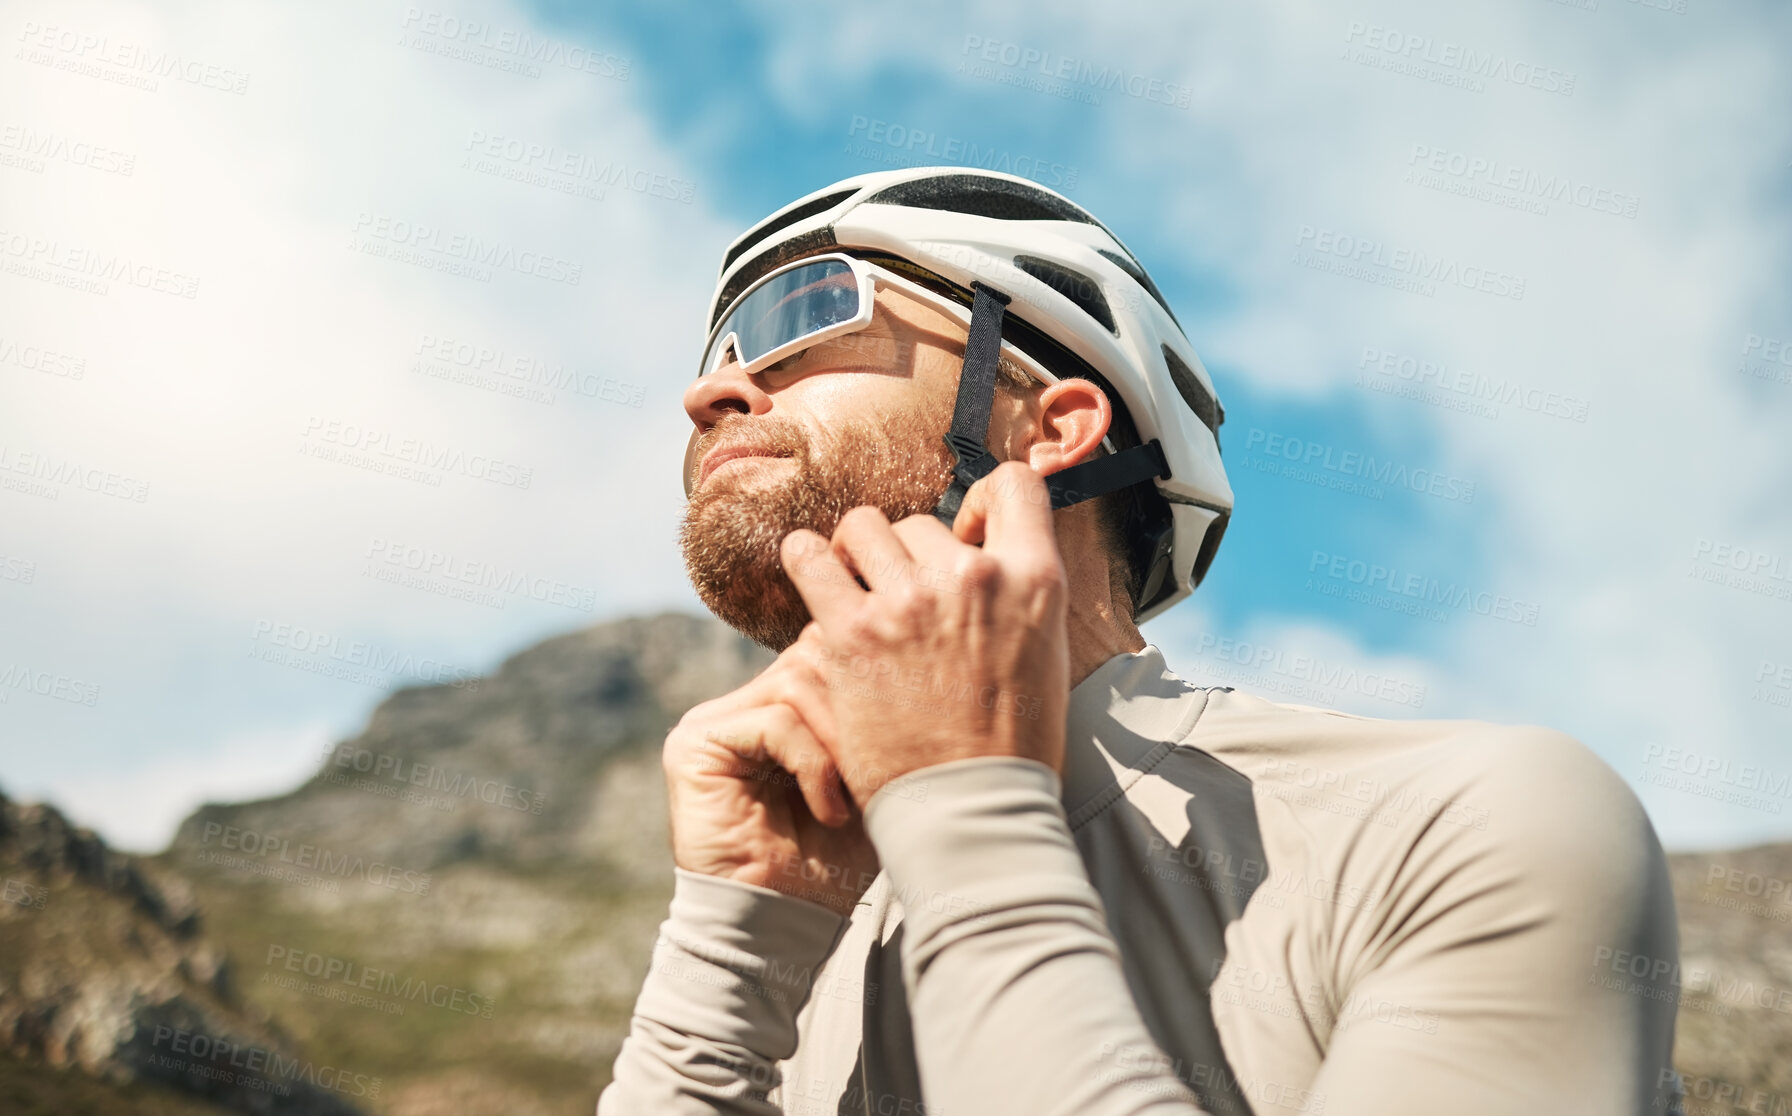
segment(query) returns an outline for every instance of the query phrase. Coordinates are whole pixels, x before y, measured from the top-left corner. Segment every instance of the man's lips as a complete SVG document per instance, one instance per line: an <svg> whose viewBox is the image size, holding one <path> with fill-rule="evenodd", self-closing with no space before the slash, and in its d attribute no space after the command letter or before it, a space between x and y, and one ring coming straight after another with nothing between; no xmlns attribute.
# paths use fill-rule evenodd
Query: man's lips
<svg viewBox="0 0 1792 1116"><path fill-rule="evenodd" d="M709 452L702 460L697 485L701 486L711 473L728 461L748 457L782 457L787 456L762 447L746 446L737 447L719 447Z"/></svg>

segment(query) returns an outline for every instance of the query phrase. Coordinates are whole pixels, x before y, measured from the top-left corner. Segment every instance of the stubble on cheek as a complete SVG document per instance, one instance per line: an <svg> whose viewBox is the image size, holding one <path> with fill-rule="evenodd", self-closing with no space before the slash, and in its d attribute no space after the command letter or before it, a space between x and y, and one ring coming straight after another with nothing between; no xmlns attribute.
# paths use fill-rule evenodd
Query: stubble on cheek
<svg viewBox="0 0 1792 1116"><path fill-rule="evenodd" d="M931 511L949 483L951 456L941 439L950 418L948 411L912 412L880 423L863 420L842 421L812 443L800 426L739 417L727 431L730 415L715 427L719 443L752 441L789 455L791 463L772 462L734 469L732 475L710 479L691 495L680 528L680 544L692 584L707 607L720 619L760 645L779 652L794 642L812 617L785 571L779 555L783 538L801 527L829 538L848 509L866 504L878 507L891 522Z"/></svg>

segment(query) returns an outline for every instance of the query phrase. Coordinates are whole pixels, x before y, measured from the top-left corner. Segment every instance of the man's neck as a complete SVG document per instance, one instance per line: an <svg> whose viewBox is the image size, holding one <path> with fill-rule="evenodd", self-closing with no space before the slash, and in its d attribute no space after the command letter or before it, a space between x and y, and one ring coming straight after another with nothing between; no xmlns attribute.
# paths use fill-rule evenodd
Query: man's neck
<svg viewBox="0 0 1792 1116"><path fill-rule="evenodd" d="M1142 651L1146 644L1136 627L1114 615L1110 604L1105 600L1100 600L1088 608L1071 607L1067 629L1070 657L1070 683L1073 688L1116 654Z"/></svg>
<svg viewBox="0 0 1792 1116"><path fill-rule="evenodd" d="M1111 565L1105 546L1101 541L1093 506L1085 503L1059 513L1055 523L1060 554L1066 572L1068 601L1067 632L1070 661L1070 681L1072 689L1118 653L1142 651L1146 645L1127 607L1116 607L1116 599L1123 599L1124 589Z"/></svg>

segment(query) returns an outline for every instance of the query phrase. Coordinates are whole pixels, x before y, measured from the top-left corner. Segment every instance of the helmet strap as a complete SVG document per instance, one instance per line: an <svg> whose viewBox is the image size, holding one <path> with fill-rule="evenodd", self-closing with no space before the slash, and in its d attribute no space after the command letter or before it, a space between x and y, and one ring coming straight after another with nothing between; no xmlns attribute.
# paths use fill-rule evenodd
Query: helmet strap
<svg viewBox="0 0 1792 1116"><path fill-rule="evenodd" d="M967 490L999 464L985 445L993 406L1001 341L1001 330L1009 297L979 282L973 284L972 312L951 427L944 439L954 458L952 480L932 514L949 527L953 525ZM1155 440L1061 470L1045 478L1053 509L1069 506L1142 482L1171 474L1159 441Z"/></svg>

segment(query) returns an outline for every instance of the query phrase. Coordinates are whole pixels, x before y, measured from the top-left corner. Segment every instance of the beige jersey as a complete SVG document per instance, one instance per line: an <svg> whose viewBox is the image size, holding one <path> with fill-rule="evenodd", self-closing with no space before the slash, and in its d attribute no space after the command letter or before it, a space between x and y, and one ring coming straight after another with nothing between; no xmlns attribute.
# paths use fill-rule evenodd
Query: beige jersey
<svg viewBox="0 0 1792 1116"><path fill-rule="evenodd" d="M1680 1099L1671 1059L1678 986L1677 929L1664 858L1648 818L1621 779L1582 745L1556 731L1464 721L1386 721L1273 702L1179 680L1152 647L1112 657L1071 692L1065 774L1016 758L967 759L914 772L879 791L865 817L884 868L849 920L790 896L679 871L676 895L600 1115L678 1113L906 1116L1192 1114L1675 1113Z"/></svg>

